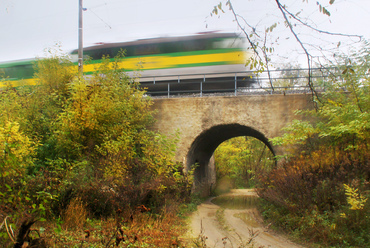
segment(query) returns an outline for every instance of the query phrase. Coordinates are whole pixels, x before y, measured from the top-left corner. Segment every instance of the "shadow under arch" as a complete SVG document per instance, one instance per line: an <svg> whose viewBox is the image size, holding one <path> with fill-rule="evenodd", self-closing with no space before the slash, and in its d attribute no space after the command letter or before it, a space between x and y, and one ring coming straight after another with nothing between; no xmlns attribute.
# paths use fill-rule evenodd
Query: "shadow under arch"
<svg viewBox="0 0 370 248"><path fill-rule="evenodd" d="M204 131L199 135L196 138L193 142L190 148L186 158L186 170L190 170L192 165L197 164L198 166L194 172L194 185L196 192L198 187L202 187L202 184L210 184L209 179L210 176L208 167L210 163L210 160L214 152L220 144L229 139L240 136L248 136L253 137L259 140L265 144L269 149L275 158L275 152L268 140L262 133L250 127L242 125L235 123L231 124L225 124L214 126ZM275 165L277 162L275 159Z"/></svg>

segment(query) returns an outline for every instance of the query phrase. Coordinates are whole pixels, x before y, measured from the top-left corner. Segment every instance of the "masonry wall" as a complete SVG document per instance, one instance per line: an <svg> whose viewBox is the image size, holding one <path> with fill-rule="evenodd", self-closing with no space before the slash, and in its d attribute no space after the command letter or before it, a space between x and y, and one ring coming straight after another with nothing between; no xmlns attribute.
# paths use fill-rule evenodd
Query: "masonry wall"
<svg viewBox="0 0 370 248"><path fill-rule="evenodd" d="M295 118L294 111L298 109L304 109L312 107L311 95L298 94L296 95L268 95L246 96L227 96L205 97L173 98L155 99L153 107L157 112L155 115L156 122L153 126L153 129L169 136L178 130L180 135L180 139L176 156L176 160L185 162L186 156L192 143L199 134L208 129L216 125L237 123L243 125L248 126L262 133L268 138L272 138L282 134L281 129Z"/></svg>

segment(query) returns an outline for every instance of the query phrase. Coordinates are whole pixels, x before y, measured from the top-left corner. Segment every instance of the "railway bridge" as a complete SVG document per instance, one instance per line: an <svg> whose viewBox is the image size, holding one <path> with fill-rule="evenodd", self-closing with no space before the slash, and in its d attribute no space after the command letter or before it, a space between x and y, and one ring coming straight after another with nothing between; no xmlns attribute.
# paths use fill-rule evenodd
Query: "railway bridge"
<svg viewBox="0 0 370 248"><path fill-rule="evenodd" d="M215 183L215 169L211 158L216 148L224 141L231 138L239 136L252 136L264 142L276 156L283 153L282 147L274 147L269 143L269 139L281 135L283 127L297 117L294 113L295 110L302 109L306 109L312 107L311 98L310 94L269 94L267 95L252 95L197 97L165 98L155 99L153 107L156 111L155 118L157 120L153 127L153 129L169 136L179 130L179 138L178 149L176 155L176 159L184 163L185 169L189 169L193 163L198 163L199 167L196 169L194 177L195 181L194 185L198 189L202 189L202 195L209 194L209 190Z"/></svg>

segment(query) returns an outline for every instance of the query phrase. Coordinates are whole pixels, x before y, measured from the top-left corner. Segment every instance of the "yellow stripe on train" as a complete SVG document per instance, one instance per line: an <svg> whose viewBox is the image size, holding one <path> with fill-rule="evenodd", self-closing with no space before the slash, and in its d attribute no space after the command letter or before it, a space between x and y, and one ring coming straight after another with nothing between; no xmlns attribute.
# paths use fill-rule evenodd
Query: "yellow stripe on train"
<svg viewBox="0 0 370 248"><path fill-rule="evenodd" d="M134 70L142 70L163 69L172 68L185 67L189 65L194 65L199 64L199 66L210 63L237 64L245 64L247 56L245 52L238 51L236 52L221 53L207 54L196 55L182 56L151 56L132 58L127 58L123 59L123 61L119 63L119 67L129 71ZM99 67L100 63L96 64L84 65L84 72L87 73L95 71L97 67Z"/></svg>
<svg viewBox="0 0 370 248"><path fill-rule="evenodd" d="M36 85L38 80L39 79L33 78L29 79L15 80L8 80L0 81L0 88L6 87L8 86L13 87L17 87L27 85Z"/></svg>

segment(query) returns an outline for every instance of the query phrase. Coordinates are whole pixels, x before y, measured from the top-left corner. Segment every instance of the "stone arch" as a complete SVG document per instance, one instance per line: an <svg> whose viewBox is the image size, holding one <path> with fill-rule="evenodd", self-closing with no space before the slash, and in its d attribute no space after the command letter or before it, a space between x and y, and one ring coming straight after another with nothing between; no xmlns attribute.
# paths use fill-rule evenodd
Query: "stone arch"
<svg viewBox="0 0 370 248"><path fill-rule="evenodd" d="M275 152L265 135L253 128L236 123L231 124L227 124L217 125L205 130L199 135L195 139L191 145L186 158L186 169L190 170L191 166L197 163L198 165L194 172L194 190L199 191L202 189L204 195L208 194L215 182L214 168L213 161L211 161L212 156L217 147L223 142L231 138L242 136L248 136L256 138L265 144L275 157Z"/></svg>

